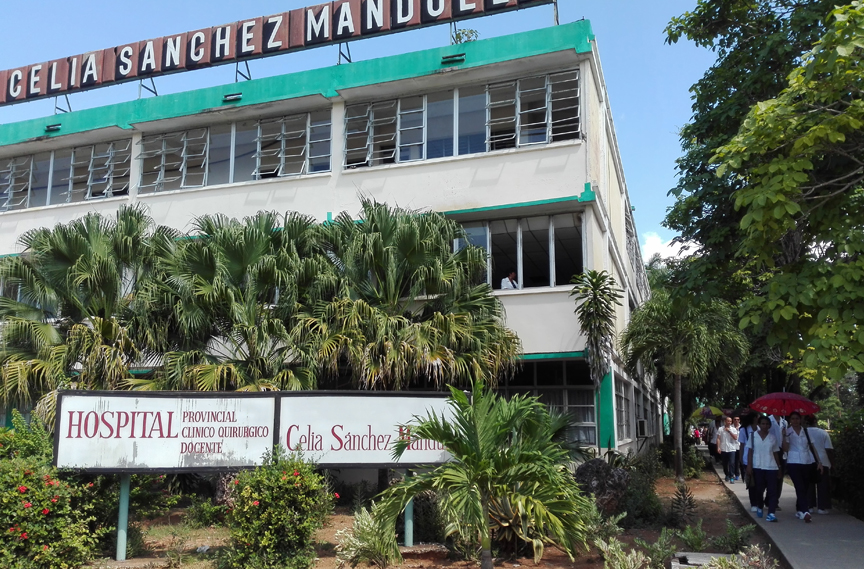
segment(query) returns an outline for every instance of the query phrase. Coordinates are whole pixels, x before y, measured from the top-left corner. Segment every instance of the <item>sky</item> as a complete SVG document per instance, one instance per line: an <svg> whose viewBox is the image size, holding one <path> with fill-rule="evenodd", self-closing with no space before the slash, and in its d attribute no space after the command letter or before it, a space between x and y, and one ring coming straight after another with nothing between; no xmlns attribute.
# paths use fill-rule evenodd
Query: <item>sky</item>
<svg viewBox="0 0 864 569"><path fill-rule="evenodd" d="M671 18L693 9L697 0L558 0L561 24L587 18L592 24L607 85L625 176L645 259L658 252L668 257L677 251L670 243L675 234L661 225L668 207L675 201L668 193L676 184L675 160L681 153L678 131L691 119L690 88L715 60L712 52L685 41L667 46L663 30ZM262 16L316 4L318 0L258 0L254 2L157 0L135 2L111 0L29 0L25 2L4 2L4 29L0 37L0 70L8 69L146 39ZM365 39L349 44L354 61L447 45L450 37L447 24L378 38ZM538 7L480 18L459 24L477 30L481 39L551 26L554 22L552 6ZM249 62L252 76L257 78L334 65L339 57L336 45ZM157 91L163 94L228 83L235 79L233 64L155 79ZM139 89L136 82L70 95L73 111L137 98ZM54 113L54 99L46 99L0 108L0 123L10 123Z"/></svg>

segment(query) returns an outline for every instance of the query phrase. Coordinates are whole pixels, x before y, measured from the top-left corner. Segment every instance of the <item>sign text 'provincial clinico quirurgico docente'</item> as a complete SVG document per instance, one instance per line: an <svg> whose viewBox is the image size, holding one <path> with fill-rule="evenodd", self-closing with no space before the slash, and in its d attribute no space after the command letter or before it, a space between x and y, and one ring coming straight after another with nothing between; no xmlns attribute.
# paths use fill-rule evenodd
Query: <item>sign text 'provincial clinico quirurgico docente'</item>
<svg viewBox="0 0 864 569"><path fill-rule="evenodd" d="M554 0L336 0L313 6L203 29L118 46L8 70L0 71L0 106L33 99L59 95L134 80L268 56L410 29L536 5L549 4Z"/></svg>
<svg viewBox="0 0 864 569"><path fill-rule="evenodd" d="M55 466L106 472L188 471L224 470L256 466L274 445L301 452L320 465L334 467L395 465L392 456L393 446L397 440L408 440L409 444L400 464L431 464L446 461L448 456L443 447L435 442L411 437L410 422L432 410L440 416L450 416L445 396L440 393L394 394L323 392L239 394L99 392L60 392L58 403L55 436Z"/></svg>

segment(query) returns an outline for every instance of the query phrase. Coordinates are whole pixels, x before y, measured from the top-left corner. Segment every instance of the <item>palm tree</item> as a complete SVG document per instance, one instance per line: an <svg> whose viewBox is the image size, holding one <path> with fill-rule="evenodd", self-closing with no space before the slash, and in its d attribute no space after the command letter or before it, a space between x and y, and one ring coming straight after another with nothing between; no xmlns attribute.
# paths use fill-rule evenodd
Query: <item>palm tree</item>
<svg viewBox="0 0 864 569"><path fill-rule="evenodd" d="M478 380L493 384L513 367L521 348L517 336L503 325L503 308L481 276L485 274L486 252L476 247L453 248L464 232L456 222L436 213L410 211L363 199L359 222L344 214L322 227L322 245L334 273L341 279L338 296L319 299L314 305L307 307L296 331L297 344L317 346L315 352L322 366L331 372L345 365L356 386L365 389L401 390L412 384L440 389L444 384L469 385Z"/></svg>
<svg viewBox="0 0 864 569"><path fill-rule="evenodd" d="M399 459L413 440L422 439L439 442L451 454L451 461L406 479L385 490L381 500L381 511L394 521L411 498L424 491L435 490L442 496L442 506L451 519L449 531L469 538L478 537L481 545L481 569L492 569L491 551L493 534L500 539L514 537L533 546L536 562L540 560L545 545L555 545L572 557L585 540L584 518L591 504L582 494L566 466L570 459L570 450L563 441L569 418L553 414L535 397L516 396L508 400L498 396L477 381L470 398L460 390L450 386L452 417L447 417L431 412L411 426L411 438L399 440L394 447L394 458Z"/></svg>
<svg viewBox="0 0 864 569"><path fill-rule="evenodd" d="M569 296L575 296L577 306L575 310L581 329L586 336L586 357L591 377L595 387L595 392L599 391L604 378L609 373L615 331L616 305L620 307L621 290L617 288L614 278L608 272L591 270L587 272L575 275L570 282L575 285ZM598 413L598 446L600 426Z"/></svg>
<svg viewBox="0 0 864 569"><path fill-rule="evenodd" d="M152 259L150 242L153 235L164 230L155 228L143 207L123 206L113 219L92 213L69 223L27 232L19 240L24 250L22 255L0 259L0 280L17 293L14 298L0 296L0 375L3 404L26 405L42 397L37 410L50 425L52 419L55 390L74 382L81 389L116 389L129 377L129 367L138 359L138 351L130 336L125 318L137 285L148 273Z"/></svg>
<svg viewBox="0 0 864 569"><path fill-rule="evenodd" d="M335 291L335 279L328 278L329 267L316 244L317 228L312 218L292 213L282 220L276 213L263 212L240 221L221 215L197 218L189 235L160 242L156 274L141 290L134 322L142 324L135 329L148 332L141 342L146 349L147 356L158 369L154 377L129 381L135 389L186 389L206 391L253 391L315 388L315 360L297 344L291 334L299 307L309 303L310 293L314 298Z"/></svg>
<svg viewBox="0 0 864 569"><path fill-rule="evenodd" d="M649 374L660 372L667 378L671 378L674 403L673 429L676 477L683 481L683 452L682 383L686 381L693 390L710 378L729 383L735 383L739 369L745 364L749 351L748 342L736 325L732 306L720 299L699 299L692 296L674 296L671 290L655 274L651 298L636 310L622 336L621 343L626 366L634 372L639 362Z"/></svg>

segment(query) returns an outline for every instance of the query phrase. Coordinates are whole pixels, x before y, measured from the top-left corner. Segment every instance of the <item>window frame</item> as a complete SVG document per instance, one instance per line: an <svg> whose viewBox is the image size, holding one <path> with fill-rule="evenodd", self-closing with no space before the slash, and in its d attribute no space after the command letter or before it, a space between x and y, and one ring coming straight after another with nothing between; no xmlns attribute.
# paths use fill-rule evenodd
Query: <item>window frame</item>
<svg viewBox="0 0 864 569"><path fill-rule="evenodd" d="M492 236L490 225L492 221L516 221L517 225L516 242L516 264L517 280L520 286L520 290L525 290L524 279L524 270L523 227L529 218L547 217L548 223L547 229L548 239L549 286L527 287L532 290L565 286L570 282L558 283L556 271L556 260L555 217L562 215L576 215L581 212L567 212L563 213L551 213L547 215L537 215L499 219L471 221L461 222L461 225L483 226L486 237L486 282L496 290L501 290L495 286L492 263ZM575 224L579 231L580 241L584 248L584 224L581 220ZM454 252L462 246L458 238L454 243ZM581 269L584 273L585 265L583 251L579 251L582 258Z"/></svg>

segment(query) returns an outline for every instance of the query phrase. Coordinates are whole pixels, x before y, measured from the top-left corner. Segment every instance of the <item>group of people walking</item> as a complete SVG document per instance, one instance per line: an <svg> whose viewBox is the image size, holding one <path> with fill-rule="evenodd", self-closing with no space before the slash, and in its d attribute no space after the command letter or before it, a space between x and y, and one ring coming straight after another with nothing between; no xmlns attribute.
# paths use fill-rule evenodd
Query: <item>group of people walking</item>
<svg viewBox="0 0 864 569"><path fill-rule="evenodd" d="M761 519L766 512L765 521L776 522L779 498L782 492L784 475L788 474L796 491L796 518L810 523L813 513L827 515L831 509L830 486L830 473L833 448L829 434L816 426L816 418L812 415L803 418L799 412L791 412L786 418L753 413L747 417L747 424L742 427L740 417L727 417L715 420L709 427L706 437L710 452L715 459L722 462L726 482L735 483L745 476L751 509Z"/></svg>

